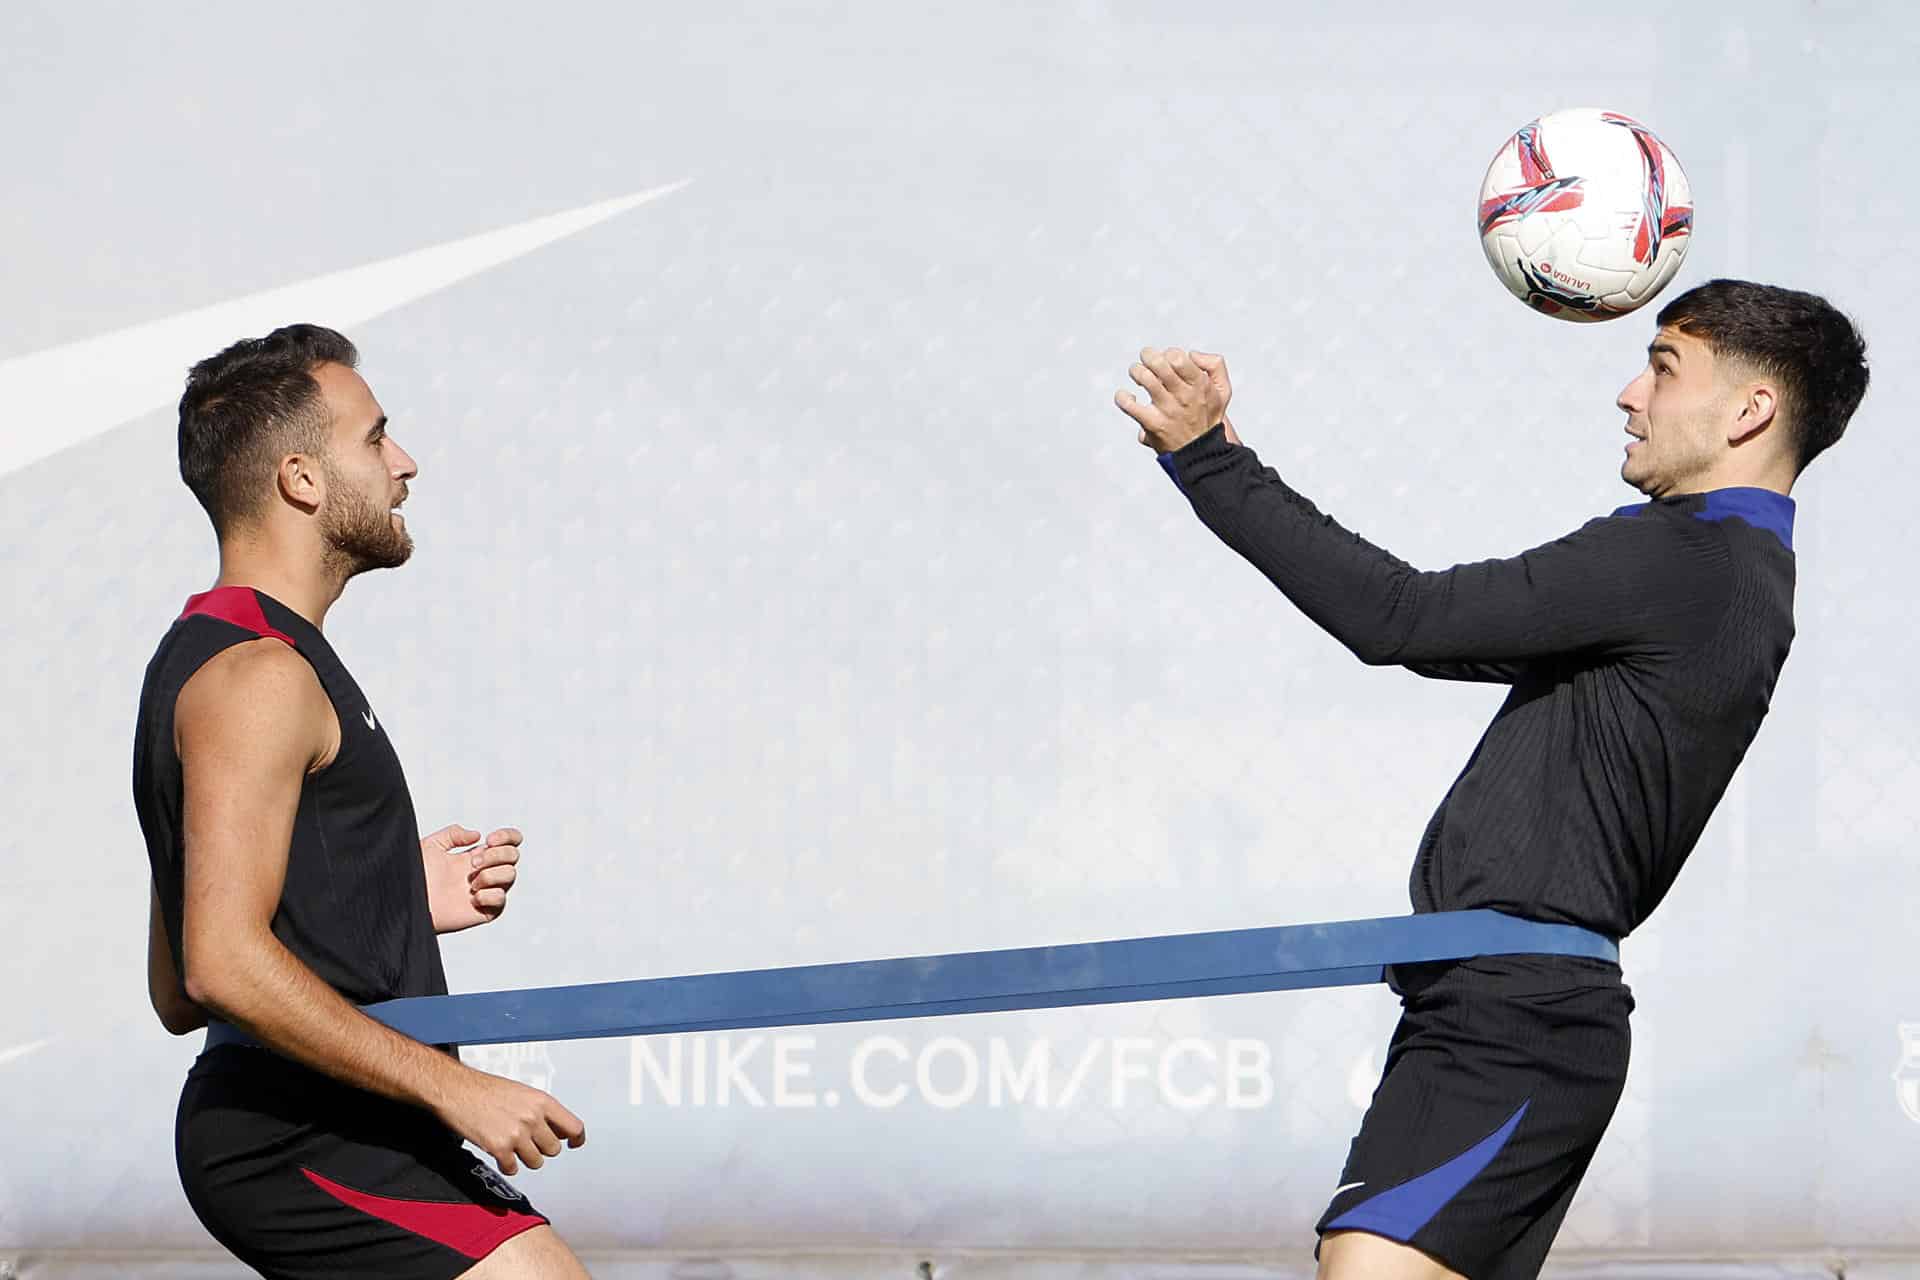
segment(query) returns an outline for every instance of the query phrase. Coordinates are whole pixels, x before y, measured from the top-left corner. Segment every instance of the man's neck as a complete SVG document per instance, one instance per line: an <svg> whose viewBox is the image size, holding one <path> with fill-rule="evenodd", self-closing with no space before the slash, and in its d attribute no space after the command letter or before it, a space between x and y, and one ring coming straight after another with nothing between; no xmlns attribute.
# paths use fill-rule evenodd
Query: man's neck
<svg viewBox="0 0 1920 1280"><path fill-rule="evenodd" d="M1783 496L1791 496L1791 490L1796 477L1788 466L1757 467L1748 465L1741 459L1742 465L1716 467L1676 488L1668 496L1676 496L1686 493L1701 493L1730 488L1750 488L1765 489Z"/></svg>
<svg viewBox="0 0 1920 1280"><path fill-rule="evenodd" d="M344 590L346 577L315 560L293 557L272 548L241 540L221 543L219 575L215 587L244 586L258 589L299 615L323 631L325 615Z"/></svg>

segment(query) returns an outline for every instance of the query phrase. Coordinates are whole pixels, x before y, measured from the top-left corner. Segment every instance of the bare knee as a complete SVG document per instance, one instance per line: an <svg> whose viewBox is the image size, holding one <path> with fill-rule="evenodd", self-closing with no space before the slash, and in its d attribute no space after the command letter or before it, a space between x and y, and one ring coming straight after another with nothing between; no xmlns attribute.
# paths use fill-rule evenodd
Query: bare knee
<svg viewBox="0 0 1920 1280"><path fill-rule="evenodd" d="M461 1274L458 1280L590 1280L590 1274L551 1226L541 1225L515 1235L501 1244L471 1268Z"/></svg>
<svg viewBox="0 0 1920 1280"><path fill-rule="evenodd" d="M1326 1233L1322 1238L1316 1280L1466 1280L1461 1276L1421 1250L1368 1232L1347 1230Z"/></svg>

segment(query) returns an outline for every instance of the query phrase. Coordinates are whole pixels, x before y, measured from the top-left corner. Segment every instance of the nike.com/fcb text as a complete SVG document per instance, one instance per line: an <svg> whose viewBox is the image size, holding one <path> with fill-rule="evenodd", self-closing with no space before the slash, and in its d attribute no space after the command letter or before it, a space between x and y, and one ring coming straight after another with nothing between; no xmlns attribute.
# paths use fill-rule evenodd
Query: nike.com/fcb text
<svg viewBox="0 0 1920 1280"><path fill-rule="evenodd" d="M1271 1049L1263 1040L1231 1038L1216 1042L1194 1037L1166 1040L1141 1037L1097 1038L1065 1046L1044 1038L1015 1043L996 1036L983 1045L949 1036L917 1043L886 1034L859 1040L831 1073L819 1060L817 1036L804 1033L638 1037L631 1041L630 1103L639 1106L818 1108L852 1104L880 1110L915 1104L945 1110L974 1106L1049 1109L1159 1105L1181 1111L1263 1109L1274 1099Z"/></svg>

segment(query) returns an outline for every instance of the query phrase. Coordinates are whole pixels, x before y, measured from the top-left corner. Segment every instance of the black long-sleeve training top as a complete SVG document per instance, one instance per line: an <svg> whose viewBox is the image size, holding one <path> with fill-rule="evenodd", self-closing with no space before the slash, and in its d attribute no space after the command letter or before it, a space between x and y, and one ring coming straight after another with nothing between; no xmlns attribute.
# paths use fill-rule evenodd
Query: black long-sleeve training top
<svg viewBox="0 0 1920 1280"><path fill-rule="evenodd" d="M1671 886L1757 731L1793 638L1793 499L1765 489L1728 488L1628 506L1517 556L1422 573L1334 522L1217 427L1161 461L1207 527L1269 578L1304 613L1370 665L1398 664L1429 677L1511 684L1513 688L1426 827L1411 874L1415 912L1489 907L1536 920L1571 923L1621 938L1646 919Z"/></svg>

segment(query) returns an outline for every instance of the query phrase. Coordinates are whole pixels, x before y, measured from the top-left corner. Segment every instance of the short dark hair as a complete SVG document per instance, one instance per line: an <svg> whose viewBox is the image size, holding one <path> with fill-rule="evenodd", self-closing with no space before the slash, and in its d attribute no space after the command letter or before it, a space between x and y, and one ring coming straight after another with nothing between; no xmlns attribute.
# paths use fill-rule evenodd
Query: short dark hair
<svg viewBox="0 0 1920 1280"><path fill-rule="evenodd" d="M313 370L329 362L355 368L359 355L353 343L334 330L308 323L282 327L262 338L245 339L192 366L179 407L179 462L182 478L209 515L217 535L224 536L234 520L254 516L264 509L272 472L287 452L325 453L329 420Z"/></svg>
<svg viewBox="0 0 1920 1280"><path fill-rule="evenodd" d="M1715 279L1681 294L1658 313L1657 322L1702 339L1718 358L1732 358L1778 380L1798 472L1841 437L1869 384L1865 341L1851 320L1819 295L1741 280Z"/></svg>

